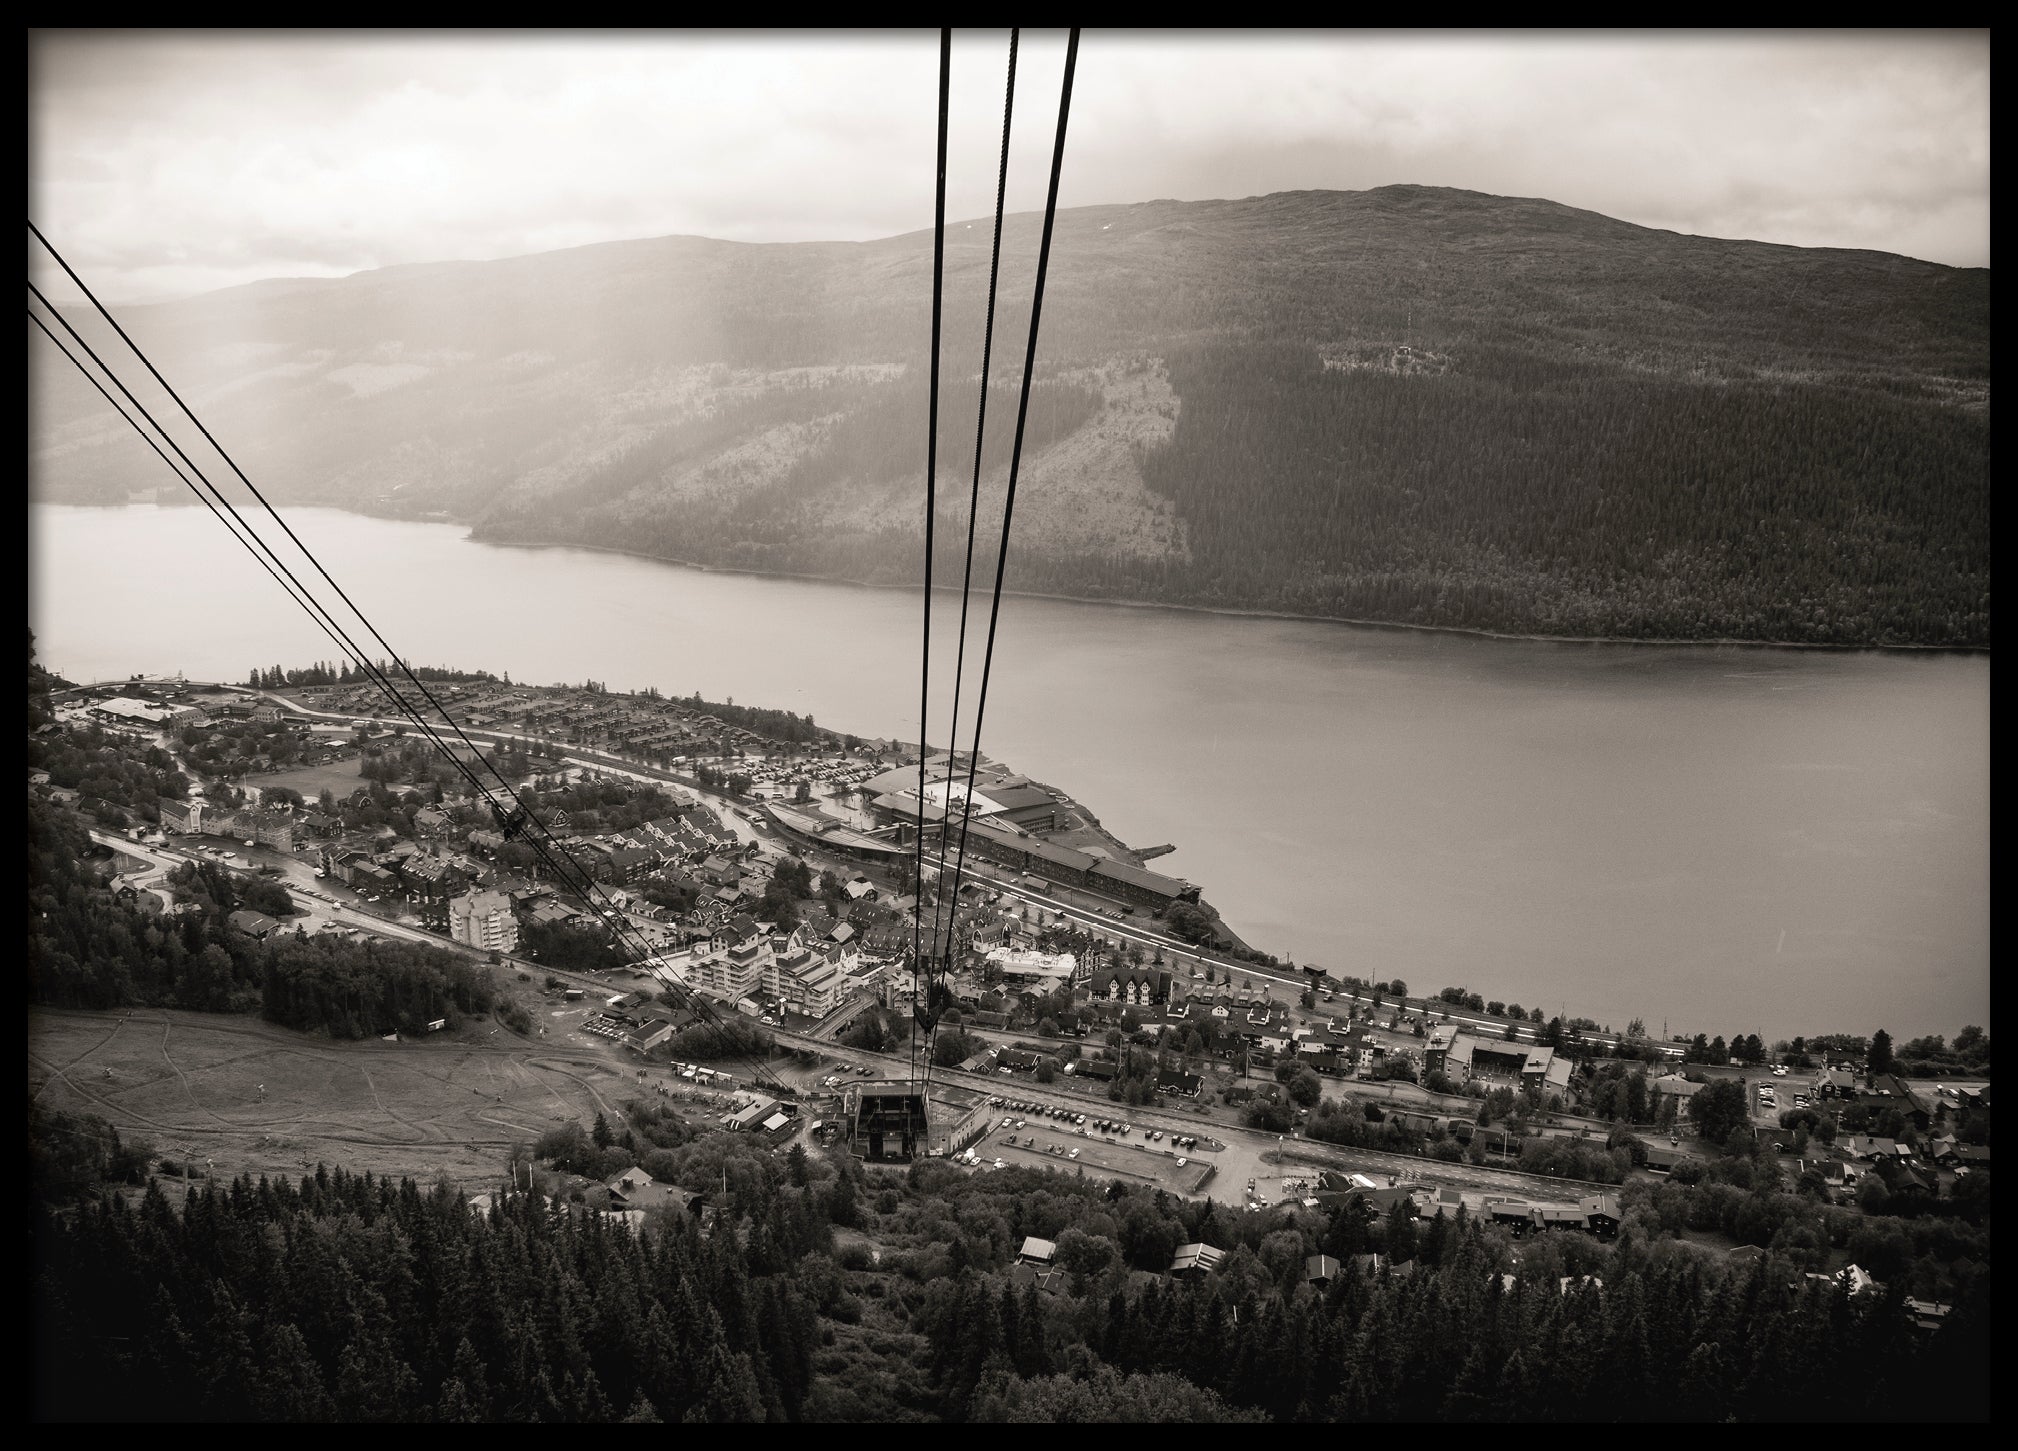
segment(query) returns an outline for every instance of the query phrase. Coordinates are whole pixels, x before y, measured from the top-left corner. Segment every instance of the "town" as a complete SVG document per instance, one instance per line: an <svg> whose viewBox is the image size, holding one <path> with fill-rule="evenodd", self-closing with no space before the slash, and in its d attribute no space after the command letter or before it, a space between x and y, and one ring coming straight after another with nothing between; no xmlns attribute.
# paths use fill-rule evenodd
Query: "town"
<svg viewBox="0 0 2018 1451"><path fill-rule="evenodd" d="M1225 931L1195 885L1151 871L1066 794L982 761L926 758L899 742L839 739L785 713L430 672L464 726L448 740L380 717L366 686L273 673L244 686L139 679L30 693L30 824L51 810L89 827L88 893L63 897L66 935L115 913L129 953L185 941L207 966L140 1013L36 1021L36 1038L105 1065L95 1086L37 1056L35 1136L79 1187L106 1175L149 1197L177 1187L189 1215L215 1200L214 1175L253 1204L253 1177L212 1156L192 1164L190 1141L309 1170L321 1140L269 1132L353 1077L363 1098L328 1122L339 1152L491 1165L435 1181L473 1224L502 1230L541 1204L588 1236L611 1224L639 1243L736 1244L756 1272L777 1245L809 1243L821 1317L866 1365L897 1326L948 1334L959 1312L908 1287L975 1284L994 1315L1035 1326L1110 1292L1142 1316L1167 1292L1206 1317L1394 1313L1415 1287L1475 1276L1508 1305L1634 1334L1643 1260L1688 1275L1715 1264L1813 1317L1840 1303L1908 1358L1974 1342L1988 1259L1990 1040L1975 1026L1946 1039L1650 1036L1495 1000L1274 961ZM1256 1405L1280 1417L1462 1402L1442 1379L1329 1368L1294 1337L1299 1390L1199 1364L1192 1414L1219 1420ZM894 1416L903 1395L863 1400L879 1373L817 1377L820 1391L750 1391L788 1417ZM117 1005L117 967L49 955L30 937L38 1002ZM304 1044L208 1045L197 1019L236 1003ZM983 1378L935 1370L924 1411L993 1414ZM1681 1396L1690 1414L1779 1402L1689 1370ZM206 1129L151 1085L163 1060L186 1088L201 1076ZM942 961L941 991L920 1002L908 963L920 952ZM510 1396L511 1414L588 1415L572 1401ZM1103 1352L1132 1378L1168 1362L1115 1345ZM948 824L967 799L978 815L964 860ZM171 1129L181 1145L166 1155L121 1130ZM126 1316L106 1309L102 1334L131 1335ZM331 1191L359 1205L359 1180L336 1177ZM116 1122L85 1109L140 1106Z"/></svg>
<svg viewBox="0 0 2018 1451"><path fill-rule="evenodd" d="M776 1140L844 1144L866 1160L942 1157L977 1171L1048 1160L1236 1200L1252 1212L1354 1186L1350 1165L1298 1168L1296 1156L1359 1150L1391 1171L1357 1185L1431 1212L1440 1192L1510 1225L1602 1222L1575 1191L1648 1176L1693 1181L1740 1136L1770 1145L1792 1179L1834 1203L1955 1199L1988 1169L1989 1086L1951 1056L1939 1082L1895 1071L1924 1053L1858 1041L1650 1040L1638 1023L1617 1034L1449 987L1436 994L1273 962L1225 933L1194 885L1150 871L1066 795L984 762L975 770L968 860L939 865L940 833L967 794L966 763L937 755L923 765L899 742L837 736L789 714L582 687L534 687L481 677L442 678L433 689L480 744L451 747L502 772L566 862L560 874L419 735L373 716L374 687L337 681L288 682L277 668L242 687L135 681L61 694L43 748L73 729L173 760L183 793L118 804L37 772L30 785L120 823L128 843L213 861L276 885L286 914L240 909L231 925L251 937L403 930L445 940L543 980L553 1028L607 1044L685 1084L737 1089L695 994L749 1029L733 1043L779 1051L788 1098L743 1092L723 1119ZM930 1094L905 1128L882 1120L911 1077L913 912L934 922L951 992L928 1037ZM1554 1177L1561 1193L1494 1181L1493 1170ZM159 880L127 897L183 910ZM927 833L923 884L912 869L917 831Z"/></svg>

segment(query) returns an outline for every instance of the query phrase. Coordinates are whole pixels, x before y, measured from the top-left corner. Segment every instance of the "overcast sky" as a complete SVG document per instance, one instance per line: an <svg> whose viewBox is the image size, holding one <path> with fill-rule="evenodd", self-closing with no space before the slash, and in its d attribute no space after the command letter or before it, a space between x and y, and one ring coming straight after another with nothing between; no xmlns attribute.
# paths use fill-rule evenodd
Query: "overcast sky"
<svg viewBox="0 0 2018 1451"><path fill-rule="evenodd" d="M332 276L401 262L493 258L605 240L684 233L751 241L875 238L931 225L937 35L322 34L41 32L30 43L30 209L35 220L108 300L155 300L276 276ZM1407 181L1550 199L1650 226L1803 245L1873 248L1969 267L1989 265L1989 44L1987 32L1735 34L1088 33L1082 35L1061 205L1242 196L1302 188L1357 189ZM991 212L1007 32L963 31L955 34L949 218ZM1041 208L1064 45L1060 31L1024 35L1009 206Z"/></svg>

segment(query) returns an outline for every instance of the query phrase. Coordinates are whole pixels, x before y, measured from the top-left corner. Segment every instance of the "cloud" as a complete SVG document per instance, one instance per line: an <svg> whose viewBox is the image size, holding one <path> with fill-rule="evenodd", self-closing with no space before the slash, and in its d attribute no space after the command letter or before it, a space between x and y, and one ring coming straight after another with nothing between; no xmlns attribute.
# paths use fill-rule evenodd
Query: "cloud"
<svg viewBox="0 0 2018 1451"><path fill-rule="evenodd" d="M37 220L112 297L161 296L275 275L332 275L399 262L495 257L616 238L686 232L745 240L869 239L930 225L936 77L934 36L345 34L36 32L30 46L30 203ZM1648 225L1809 245L1873 247L1964 265L1988 265L1988 38L1982 33L1847 35L1141 34L1091 31L1083 38L1061 200L1070 205L1418 182L1553 199ZM1006 32L956 35L948 215L963 220L992 210ZM1024 36L1009 206L1042 206L1063 43L1049 31Z"/></svg>

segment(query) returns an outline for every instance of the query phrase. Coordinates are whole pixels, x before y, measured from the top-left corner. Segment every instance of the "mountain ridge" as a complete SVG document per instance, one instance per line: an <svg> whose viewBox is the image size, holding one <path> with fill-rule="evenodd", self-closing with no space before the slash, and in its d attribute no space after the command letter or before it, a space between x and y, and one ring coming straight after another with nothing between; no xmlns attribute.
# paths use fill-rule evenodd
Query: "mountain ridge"
<svg viewBox="0 0 2018 1451"><path fill-rule="evenodd" d="M1988 272L1852 249L1808 249L1650 229L1545 199L1397 185L1218 201L1111 204L1059 212L1007 584L1036 593L1546 635L1987 645ZM276 292L238 289L128 311L128 325L273 498L413 517L451 517L493 541L597 544L724 567L903 585L920 573L931 232L856 242L749 243L690 236L631 239L481 262L402 264ZM113 500L145 469L96 400L40 358L30 412L36 497ZM949 223L941 451L944 538L965 533L989 228ZM983 455L983 532L1000 507L1039 223L1031 213L1006 217L991 426Z"/></svg>

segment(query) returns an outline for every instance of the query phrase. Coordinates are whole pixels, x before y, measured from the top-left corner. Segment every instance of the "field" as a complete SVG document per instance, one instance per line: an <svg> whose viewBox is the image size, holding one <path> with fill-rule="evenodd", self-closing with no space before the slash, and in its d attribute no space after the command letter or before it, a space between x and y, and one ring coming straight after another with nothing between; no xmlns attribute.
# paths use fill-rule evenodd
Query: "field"
<svg viewBox="0 0 2018 1451"><path fill-rule="evenodd" d="M359 760L354 756L327 764L305 767L246 778L246 785L259 788L286 787L298 792L307 802L314 803L325 788L341 800L367 783L359 773Z"/></svg>
<svg viewBox="0 0 2018 1451"><path fill-rule="evenodd" d="M636 1067L591 1049L544 1041L526 1042L479 1020L422 1040L342 1042L287 1031L253 1018L148 1009L102 1012L34 1009L29 1014L29 1088L33 1102L53 1109L96 1114L166 1157L214 1162L218 1174L295 1175L319 1161L428 1182L442 1174L475 1192L500 1174L509 1149L573 1117L590 1124L600 1111L619 1124L621 1104L640 1091Z"/></svg>

